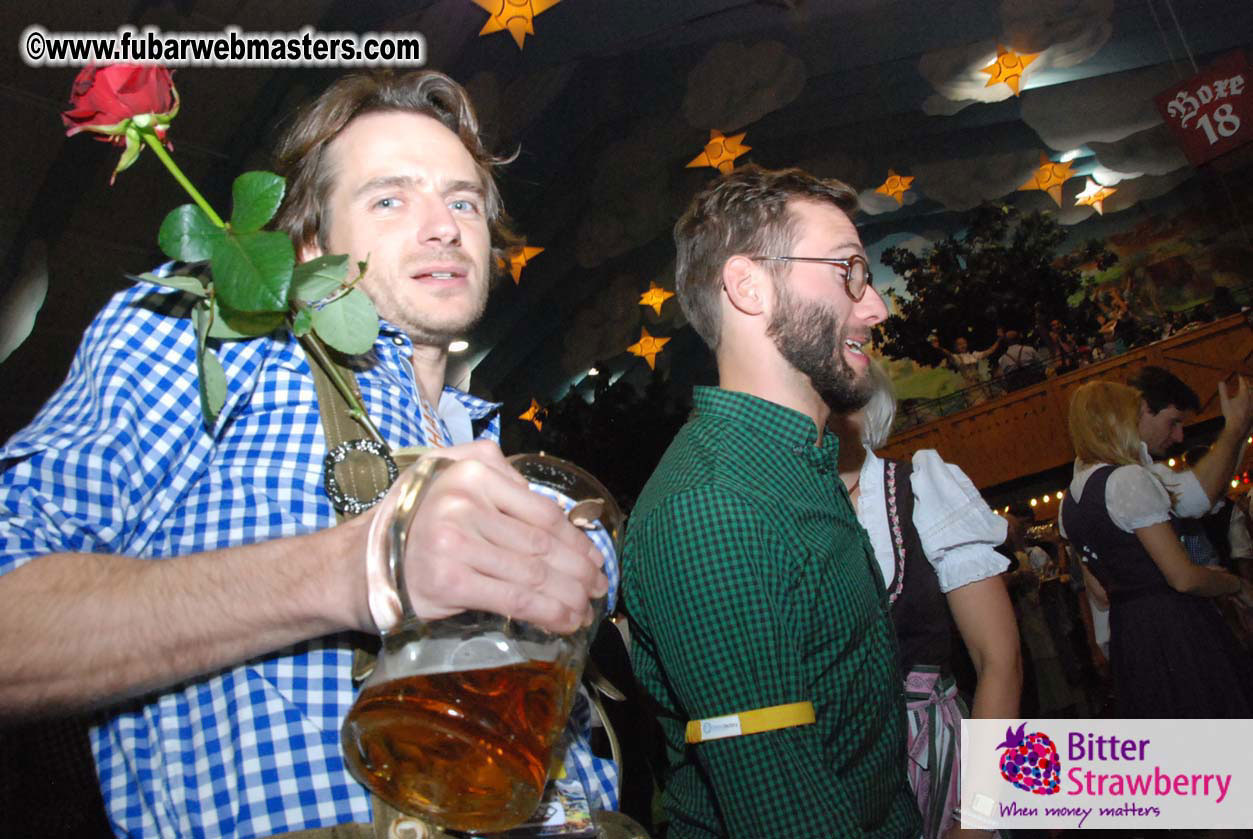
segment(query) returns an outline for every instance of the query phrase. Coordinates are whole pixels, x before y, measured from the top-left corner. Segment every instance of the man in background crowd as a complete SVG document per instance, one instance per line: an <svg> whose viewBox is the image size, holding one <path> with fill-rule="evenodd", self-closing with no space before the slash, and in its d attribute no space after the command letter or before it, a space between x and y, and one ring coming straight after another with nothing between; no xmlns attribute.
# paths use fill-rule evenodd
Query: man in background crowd
<svg viewBox="0 0 1253 839"><path fill-rule="evenodd" d="M855 410L869 398L867 345L872 327L887 317L851 218L857 193L839 181L819 180L799 170L770 171L748 166L734 170L698 195L675 227L677 292L685 314L716 356L720 387L695 389L692 416L670 446L635 506L624 544L624 591L633 629L633 659L640 682L659 706L670 768L663 802L670 816L670 839L867 836L916 838L921 821L905 773L905 719L884 581L838 474L836 437L823 433L829 413Z"/></svg>

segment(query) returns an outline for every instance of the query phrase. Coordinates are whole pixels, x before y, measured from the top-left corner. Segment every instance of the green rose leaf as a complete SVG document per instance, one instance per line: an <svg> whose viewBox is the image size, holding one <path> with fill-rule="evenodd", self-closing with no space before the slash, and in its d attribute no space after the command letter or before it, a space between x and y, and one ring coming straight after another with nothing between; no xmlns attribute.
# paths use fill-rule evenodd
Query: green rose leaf
<svg viewBox="0 0 1253 839"><path fill-rule="evenodd" d="M220 362L212 351L206 347L198 351L197 359L201 405L207 428L213 428L224 405L227 388L226 376Z"/></svg>
<svg viewBox="0 0 1253 839"><path fill-rule="evenodd" d="M158 243L164 253L172 259L188 262L208 260L219 242L223 239L225 232L214 224L200 208L193 204L184 204L167 214L159 230Z"/></svg>
<svg viewBox="0 0 1253 839"><path fill-rule="evenodd" d="M216 290L224 307L239 312L286 312L288 308L288 296L295 259L294 251L289 238L284 233L255 231L246 234L231 231L220 239L213 249L211 265Z"/></svg>
<svg viewBox="0 0 1253 839"><path fill-rule="evenodd" d="M339 254L321 256L295 266L292 277L292 296L301 301L308 303L315 303L329 296L343 286L347 273L347 255Z"/></svg>
<svg viewBox="0 0 1253 839"><path fill-rule="evenodd" d="M277 312L238 312L225 307L215 298L211 303L212 318L208 333L210 337L232 340L249 338L267 334L281 327L284 322L284 314Z"/></svg>
<svg viewBox="0 0 1253 839"><path fill-rule="evenodd" d="M199 277L176 274L163 277L149 272L138 275L126 274L127 278L135 282L147 282L190 293L200 297L206 297L208 292L203 281Z"/></svg>
<svg viewBox="0 0 1253 839"><path fill-rule="evenodd" d="M301 307L292 319L291 327L294 334L298 337L303 337L311 331L313 327L313 310L307 307Z"/></svg>
<svg viewBox="0 0 1253 839"><path fill-rule="evenodd" d="M210 315L208 301L201 301L192 309L197 332L197 366L199 391L202 413L206 428L213 428L224 405L227 388L225 373L218 358L206 345L209 329Z"/></svg>
<svg viewBox="0 0 1253 839"><path fill-rule="evenodd" d="M271 172L253 171L240 175L234 182L232 188L233 205L230 223L233 230L238 233L246 233L258 231L273 218L281 203L285 190L285 182L283 178Z"/></svg>
<svg viewBox="0 0 1253 839"><path fill-rule="evenodd" d="M326 344L347 355L357 355L367 352L373 345L378 333L378 316L371 301L362 291L354 288L337 300L313 311L312 318L313 329Z"/></svg>

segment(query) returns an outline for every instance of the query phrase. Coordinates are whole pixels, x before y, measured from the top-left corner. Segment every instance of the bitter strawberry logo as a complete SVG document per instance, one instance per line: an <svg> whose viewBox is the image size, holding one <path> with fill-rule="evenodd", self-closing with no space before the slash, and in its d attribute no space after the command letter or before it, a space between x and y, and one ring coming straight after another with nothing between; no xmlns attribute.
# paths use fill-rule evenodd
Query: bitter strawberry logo
<svg viewBox="0 0 1253 839"><path fill-rule="evenodd" d="M1051 795L1060 792L1060 763L1056 746L1050 737L1041 732L1024 733L1027 726L1025 722L1016 731L1007 727L1005 740L995 748L1003 749L999 765L1002 777L1018 788L1038 795Z"/></svg>

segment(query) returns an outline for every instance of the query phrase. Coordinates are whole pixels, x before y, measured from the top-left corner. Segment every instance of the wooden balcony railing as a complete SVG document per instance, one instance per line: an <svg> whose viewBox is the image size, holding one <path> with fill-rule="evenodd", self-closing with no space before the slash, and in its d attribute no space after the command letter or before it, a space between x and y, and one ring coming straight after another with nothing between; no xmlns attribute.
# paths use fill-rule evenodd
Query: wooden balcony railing
<svg viewBox="0 0 1253 839"><path fill-rule="evenodd" d="M944 459L960 465L978 488L987 488L1063 466L1075 459L1066 426L1070 395L1080 384L1097 379L1125 382L1146 364L1164 367L1191 386L1201 398L1202 410L1190 421L1195 424L1221 415L1216 384L1236 371L1253 378L1253 330L1244 314L1228 316L1111 358L894 434L884 449L885 456L908 458L918 449L935 448Z"/></svg>

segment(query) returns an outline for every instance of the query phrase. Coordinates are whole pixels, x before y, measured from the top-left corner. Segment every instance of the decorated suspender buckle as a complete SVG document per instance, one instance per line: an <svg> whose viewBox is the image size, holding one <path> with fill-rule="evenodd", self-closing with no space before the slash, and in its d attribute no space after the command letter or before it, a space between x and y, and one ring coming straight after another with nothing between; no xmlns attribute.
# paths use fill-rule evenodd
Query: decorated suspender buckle
<svg viewBox="0 0 1253 839"><path fill-rule="evenodd" d="M355 516L368 510L384 498L399 474L399 469L386 446L378 442L364 438L342 442L330 449L324 459L324 488L335 510L342 515ZM341 485L336 475L336 467L347 459L354 452L365 453L376 457L383 462L387 471L387 483L372 499L364 500L348 493Z"/></svg>

